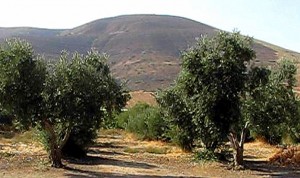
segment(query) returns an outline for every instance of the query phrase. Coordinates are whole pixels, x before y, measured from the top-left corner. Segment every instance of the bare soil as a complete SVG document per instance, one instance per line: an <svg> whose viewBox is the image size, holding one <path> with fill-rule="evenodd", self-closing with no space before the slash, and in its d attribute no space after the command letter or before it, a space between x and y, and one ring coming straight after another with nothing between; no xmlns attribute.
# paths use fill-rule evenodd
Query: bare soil
<svg viewBox="0 0 300 178"><path fill-rule="evenodd" d="M148 92L140 90L141 91L134 91L130 92L131 99L128 101L126 107L129 108L130 108L139 103L146 103L153 106L157 105L157 103L154 95L156 95L152 92Z"/></svg>
<svg viewBox="0 0 300 178"><path fill-rule="evenodd" d="M13 139L8 139L0 138L0 177L20 177L24 178L29 177L75 177L105 177L154 178L163 177L167 178L186 177L282 177L300 177L300 170L295 167L285 167L274 165L268 163L269 158L277 152L278 148L258 141L245 144L245 154L246 168L243 170L232 170L229 162L196 162L193 158L193 154L183 152L175 146L161 142L155 141L139 141L134 136L123 131L115 130L106 130L101 133L95 145L89 149L88 157L81 159L72 159L64 160L65 168L61 169L51 168L47 158L47 154L37 142L17 142Z"/></svg>

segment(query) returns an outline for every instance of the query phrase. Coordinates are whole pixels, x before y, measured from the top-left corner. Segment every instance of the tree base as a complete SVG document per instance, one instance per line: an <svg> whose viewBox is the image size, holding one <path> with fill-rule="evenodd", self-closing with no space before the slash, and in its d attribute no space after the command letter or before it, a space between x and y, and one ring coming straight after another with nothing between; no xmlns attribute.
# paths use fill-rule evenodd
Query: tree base
<svg viewBox="0 0 300 178"><path fill-rule="evenodd" d="M56 168L64 168L65 166L61 163L52 163L51 167Z"/></svg>

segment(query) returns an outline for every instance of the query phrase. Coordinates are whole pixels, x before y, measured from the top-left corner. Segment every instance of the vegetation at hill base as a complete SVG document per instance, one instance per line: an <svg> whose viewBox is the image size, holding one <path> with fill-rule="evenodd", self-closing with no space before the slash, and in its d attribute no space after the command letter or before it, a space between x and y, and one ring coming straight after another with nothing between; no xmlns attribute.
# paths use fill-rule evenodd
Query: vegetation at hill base
<svg viewBox="0 0 300 178"><path fill-rule="evenodd" d="M165 130L167 128L166 121L165 123L163 116L162 118L161 112L159 108L155 106L151 106L147 104L143 103L138 103L127 111L120 114L116 117L118 127L137 134L137 135L140 139L153 140L163 139Z"/></svg>
<svg viewBox="0 0 300 178"><path fill-rule="evenodd" d="M97 136L99 128L120 128L136 134L140 139L169 141L179 145L184 151L197 151L200 146L202 151L196 154L197 159L215 160L221 157L216 154L217 150L227 154L225 144L229 141L233 154L234 166L238 168L244 166L244 145L246 138L250 136L264 138L268 143L277 144L290 140L295 143L300 140L299 101L293 90L296 85L297 68L293 61L286 59L282 59L271 68L255 65L256 54L253 48L253 38L243 36L238 32L220 32L213 36L201 36L197 41L196 45L186 50L181 56L182 64L181 72L172 86L164 90L157 91L156 98L158 105L153 106L143 103L139 103L121 113L130 97L124 86L112 76L107 62L108 57L93 50L84 55L77 53L70 55L66 52L62 52L57 63L48 63L41 57L35 54L31 45L24 41L15 39L6 41L0 48L0 101L1 117L13 118L16 123L24 129L35 128L39 131L40 140L48 152L53 167L63 167L62 160L63 156L72 157L84 156L88 147Z"/></svg>

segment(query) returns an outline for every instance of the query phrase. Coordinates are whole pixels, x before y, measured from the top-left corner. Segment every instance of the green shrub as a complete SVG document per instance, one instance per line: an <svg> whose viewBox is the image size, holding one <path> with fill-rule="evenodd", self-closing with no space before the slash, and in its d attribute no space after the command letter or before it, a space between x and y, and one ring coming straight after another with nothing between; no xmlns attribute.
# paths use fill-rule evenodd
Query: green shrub
<svg viewBox="0 0 300 178"><path fill-rule="evenodd" d="M105 118L104 116L102 123L101 121L100 127L104 129L113 129L118 128L117 119L116 120L118 112L114 112L110 114L109 113L105 113Z"/></svg>
<svg viewBox="0 0 300 178"><path fill-rule="evenodd" d="M228 147L223 147L217 150L213 151L206 149L202 150L199 152L195 153L194 158L195 161L200 161L204 162L209 161L230 161L228 160L232 159L232 151L229 150Z"/></svg>
<svg viewBox="0 0 300 178"><path fill-rule="evenodd" d="M0 111L0 131L12 131L14 129L13 124L13 116L12 116L8 113L7 112L2 110L1 108Z"/></svg>
<svg viewBox="0 0 300 178"><path fill-rule="evenodd" d="M170 123L169 125L168 123L168 129L166 129L165 136L164 134L166 140L170 141L175 144L179 146L182 150L189 152L191 152L193 147L195 146L193 140L194 142L194 138L190 136L191 134L189 131L185 130L184 130L175 125Z"/></svg>
<svg viewBox="0 0 300 178"><path fill-rule="evenodd" d="M198 152L195 154L195 160L206 161L217 161L218 159L217 155L212 151L210 150L205 149L205 150Z"/></svg>
<svg viewBox="0 0 300 178"><path fill-rule="evenodd" d="M124 149L124 152L129 153L140 153L141 151L140 150L142 149L138 148L132 148L128 147Z"/></svg>
<svg viewBox="0 0 300 178"><path fill-rule="evenodd" d="M145 147L145 152L155 154L166 154L168 150L167 149L166 147L147 147L146 149Z"/></svg>
<svg viewBox="0 0 300 178"><path fill-rule="evenodd" d="M182 94L178 93L176 89L172 88L164 92L158 92L156 98L162 111L162 114L168 128L165 133L166 138L179 146L186 151L191 151L194 147L194 142L197 135L196 126L193 122L193 118L191 114L190 109L184 101L182 97L181 98Z"/></svg>
<svg viewBox="0 0 300 178"><path fill-rule="evenodd" d="M164 120L161 116L161 114L159 108L151 106L147 104L141 103L139 103L132 108L130 109L126 112L121 113L117 118L117 123L118 127L122 128L130 132L135 133L136 133L139 138L153 140L162 139L163 137L166 126L166 124Z"/></svg>

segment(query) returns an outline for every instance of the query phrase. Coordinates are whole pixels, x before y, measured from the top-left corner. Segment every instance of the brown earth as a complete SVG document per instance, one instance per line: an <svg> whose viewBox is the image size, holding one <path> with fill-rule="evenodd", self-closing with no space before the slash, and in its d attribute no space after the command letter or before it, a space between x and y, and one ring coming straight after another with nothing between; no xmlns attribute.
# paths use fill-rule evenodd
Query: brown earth
<svg viewBox="0 0 300 178"><path fill-rule="evenodd" d="M141 177L150 178L166 177L170 178L181 177L278 177L300 177L300 170L292 167L283 167L270 164L266 161L279 149L261 142L246 143L245 150L246 170L231 170L229 162L194 162L192 153L185 153L176 147L162 142L152 141L138 141L134 136L123 131L115 130L106 130L101 133L95 145L89 149L88 157L81 159L74 159L64 160L65 169L56 169L49 167L46 153L38 143L25 141L17 143L15 139L0 139L0 177L20 177L24 178L29 177L114 177L122 177L137 178Z"/></svg>
<svg viewBox="0 0 300 178"><path fill-rule="evenodd" d="M132 107L138 103L146 103L152 106L158 105L157 104L155 97L155 94L152 92L148 92L140 90L141 91L136 91L130 92L131 99L127 102L127 106L125 107L130 108Z"/></svg>

